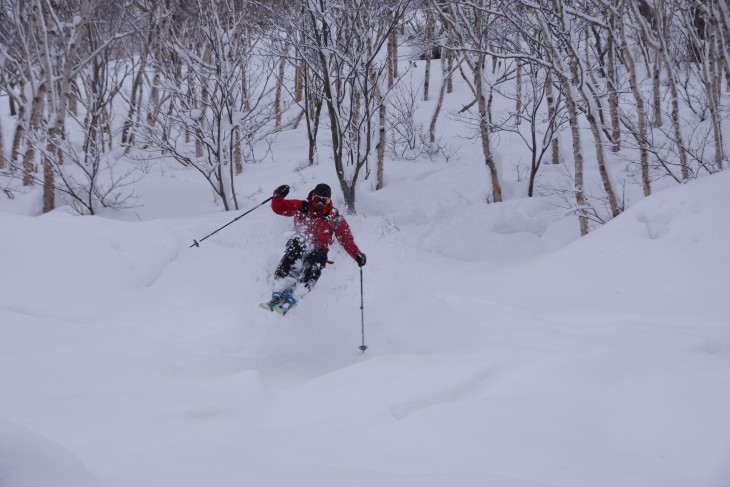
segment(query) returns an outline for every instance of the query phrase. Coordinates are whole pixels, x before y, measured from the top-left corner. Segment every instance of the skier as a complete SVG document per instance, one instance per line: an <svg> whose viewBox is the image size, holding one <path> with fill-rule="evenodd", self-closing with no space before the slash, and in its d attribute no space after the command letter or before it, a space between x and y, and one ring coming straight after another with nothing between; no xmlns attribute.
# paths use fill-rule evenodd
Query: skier
<svg viewBox="0 0 730 487"><path fill-rule="evenodd" d="M344 217L332 206L330 185L318 184L308 195L307 200L285 199L291 189L286 185L279 186L274 192L274 197L271 201L272 210L279 215L293 216L295 235L287 242L285 253L275 272L274 286L271 301L267 302L260 306L271 311L275 310L283 315L296 304L298 300L312 288L320 277L322 269L326 266L329 246L334 236L360 267L365 266L366 258L355 243L349 226Z"/></svg>

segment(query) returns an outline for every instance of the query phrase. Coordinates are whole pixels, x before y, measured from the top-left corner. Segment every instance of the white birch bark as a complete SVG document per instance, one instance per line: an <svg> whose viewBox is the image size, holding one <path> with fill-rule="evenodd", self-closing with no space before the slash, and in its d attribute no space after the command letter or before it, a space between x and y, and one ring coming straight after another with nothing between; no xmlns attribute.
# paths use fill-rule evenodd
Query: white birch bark
<svg viewBox="0 0 730 487"><path fill-rule="evenodd" d="M557 109L554 94L553 78L552 69L547 69L545 86L546 94L546 98L548 109L548 117L550 123L554 123ZM551 145L551 158L552 164L560 164L559 141L557 136L553 138Z"/></svg>
<svg viewBox="0 0 730 487"><path fill-rule="evenodd" d="M284 81L286 62L286 58L289 47L288 44L284 46L284 53L280 58L279 62L278 75L275 93L274 103L275 121L275 128L280 127L282 122L282 93Z"/></svg>
<svg viewBox="0 0 730 487"><path fill-rule="evenodd" d="M0 169L4 169L6 166L6 160L5 147L3 133L2 121L0 118Z"/></svg>
<svg viewBox="0 0 730 487"><path fill-rule="evenodd" d="M487 103L484 94L484 74L485 54L477 55L477 62L472 66L479 118L479 131L485 163L490 172L492 191L494 202L502 202L502 192L500 180L495 161L494 161L490 143L489 113Z"/></svg>
<svg viewBox="0 0 730 487"><path fill-rule="evenodd" d="M448 91L449 82L455 70L459 68L463 60L460 59L456 65L454 65L453 58L449 56L449 66L448 71L443 72L442 82L436 106L429 125L429 141L431 144L435 143L436 137L436 127L439 116L442 109L443 103L445 96L445 92Z"/></svg>
<svg viewBox="0 0 730 487"><path fill-rule="evenodd" d="M14 164L19 164L21 160L20 146L26 132L26 126L30 121L26 119L27 111L26 107L28 103L25 91L26 87L26 83L21 83L19 87L19 97L20 101L17 114L16 123L11 150L11 159Z"/></svg>
<svg viewBox="0 0 730 487"><path fill-rule="evenodd" d="M608 35L607 46L607 77L608 99L609 110L611 122L611 126L612 152L619 152L621 148L621 133L619 113L618 111L619 101L616 85L617 80L616 73L615 62L616 54L614 33L612 28ZM612 19L610 26L615 26L614 20Z"/></svg>
<svg viewBox="0 0 730 487"><path fill-rule="evenodd" d="M543 19L539 19L542 39L546 46L548 59L553 67L563 92L571 133L571 137L574 161L574 186L573 190L576 202L580 233L582 237L589 233L588 219L585 215L587 203L584 191L583 160L583 152L578 119L578 112L576 104L577 93L566 72L566 68L563 62L562 53L554 47L550 34L549 29Z"/></svg>
<svg viewBox="0 0 730 487"><path fill-rule="evenodd" d="M425 66L423 92L423 101L429 101L430 80L431 66L433 47L433 37L434 23L433 14L427 9L425 13L426 17L425 36L425 42L426 46L425 55Z"/></svg>
<svg viewBox="0 0 730 487"><path fill-rule="evenodd" d="M716 166L719 170L723 170L723 160L724 152L723 148L722 119L719 113L720 103L720 76L717 55L718 50L717 43L717 23L711 15L708 29L709 33L707 41L706 67L707 75L707 88L710 113L713 127L713 131L715 152L714 157Z"/></svg>
<svg viewBox="0 0 730 487"><path fill-rule="evenodd" d="M636 104L637 125L637 130L635 136L639 146L641 177L644 196L649 196L651 192L646 133L646 117L645 113L644 100L639 88L638 83L636 64L629 45L627 41L625 21L625 15L627 12L622 8L619 14L619 28L622 45L622 50L626 67L628 71L631 90Z"/></svg>

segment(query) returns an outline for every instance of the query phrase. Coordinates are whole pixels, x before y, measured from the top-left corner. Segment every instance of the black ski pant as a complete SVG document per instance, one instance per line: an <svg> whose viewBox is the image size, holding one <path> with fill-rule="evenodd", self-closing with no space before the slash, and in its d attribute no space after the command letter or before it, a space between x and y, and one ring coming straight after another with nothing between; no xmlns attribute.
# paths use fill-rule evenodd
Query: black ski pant
<svg viewBox="0 0 730 487"><path fill-rule="evenodd" d="M290 277L305 285L308 290L312 288L319 278L323 269L326 265L327 261L327 253L320 249L314 249L310 251L306 251L300 239L295 237L291 239L287 242L285 254L279 264L275 272L275 279L281 279ZM300 269L296 264L301 261Z"/></svg>

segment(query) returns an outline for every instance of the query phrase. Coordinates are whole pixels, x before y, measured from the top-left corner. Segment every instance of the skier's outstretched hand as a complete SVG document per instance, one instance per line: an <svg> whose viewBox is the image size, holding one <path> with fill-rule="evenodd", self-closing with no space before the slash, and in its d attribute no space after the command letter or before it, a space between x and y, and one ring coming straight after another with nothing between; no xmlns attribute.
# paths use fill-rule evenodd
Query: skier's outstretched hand
<svg viewBox="0 0 730 487"><path fill-rule="evenodd" d="M364 253L360 252L355 258L356 261L359 267L363 267L366 263L366 256Z"/></svg>
<svg viewBox="0 0 730 487"><path fill-rule="evenodd" d="M274 192L274 197L284 197L288 195L290 188L288 185L282 185L278 187L277 187Z"/></svg>

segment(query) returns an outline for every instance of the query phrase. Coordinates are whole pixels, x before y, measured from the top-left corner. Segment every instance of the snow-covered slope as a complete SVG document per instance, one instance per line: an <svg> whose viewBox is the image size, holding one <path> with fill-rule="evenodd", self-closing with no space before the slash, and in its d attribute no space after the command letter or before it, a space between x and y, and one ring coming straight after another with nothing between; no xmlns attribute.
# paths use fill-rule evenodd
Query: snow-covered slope
<svg viewBox="0 0 730 487"><path fill-rule="evenodd" d="M55 441L69 452L49 454L41 446L19 450L5 425L0 428L0 452L18 452L0 457L0 486L29 487L43 485L34 472L62 468L71 478L88 479L75 455L103 486L276 486L280 485L568 487L725 487L730 481L730 327L727 301L730 228L727 218L729 174L719 174L652 196L586 238L575 241L575 222L558 222L540 200L517 200L493 206L472 199L485 178L480 164L457 163L446 174L437 163L393 163L387 188L377 193L363 185L359 214L348 218L358 243L369 257L364 275L366 353L361 355L360 274L351 259L337 246L317 288L285 319L256 307L268 295L271 275L282 252L290 222L263 207L192 250L188 244L231 220L230 214L130 222L56 213L35 218L0 213L2 269L0 288L0 416ZM276 185L289 181L293 197L303 197L317 181L330 182L331 167L319 166L288 173L284 162L252 167L245 208L265 198ZM14 466L27 451L34 459L33 473ZM141 210L165 216L163 198Z"/></svg>
<svg viewBox="0 0 730 487"><path fill-rule="evenodd" d="M48 487L81 487L98 485L92 476L71 453L48 439L10 422L0 419L0 485L7 487L41 486Z"/></svg>

